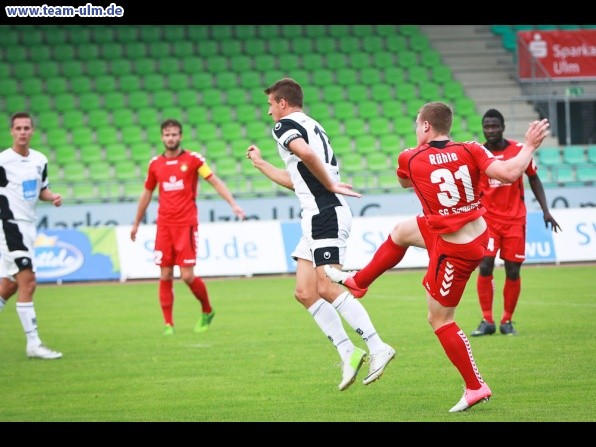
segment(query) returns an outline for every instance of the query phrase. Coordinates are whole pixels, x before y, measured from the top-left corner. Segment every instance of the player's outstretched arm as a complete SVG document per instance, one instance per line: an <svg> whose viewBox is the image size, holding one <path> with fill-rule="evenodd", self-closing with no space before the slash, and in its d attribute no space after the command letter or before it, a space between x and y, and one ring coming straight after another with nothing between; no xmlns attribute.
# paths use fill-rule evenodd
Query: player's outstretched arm
<svg viewBox="0 0 596 447"><path fill-rule="evenodd" d="M271 180L278 184L291 190L295 190L288 171L278 168L263 159L261 154L261 150L255 145L250 145L247 149L247 153L246 157L251 160L254 167L255 167Z"/></svg>

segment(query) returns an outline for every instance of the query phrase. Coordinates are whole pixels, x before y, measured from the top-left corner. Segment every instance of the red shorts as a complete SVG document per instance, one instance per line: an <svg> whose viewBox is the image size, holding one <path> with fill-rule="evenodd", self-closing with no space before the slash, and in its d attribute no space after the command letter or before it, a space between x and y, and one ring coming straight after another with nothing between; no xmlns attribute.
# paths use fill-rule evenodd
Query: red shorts
<svg viewBox="0 0 596 447"><path fill-rule="evenodd" d="M196 265L197 241L198 233L198 229L196 225L181 226L167 225L158 225L157 228L154 252L154 258L155 264L165 267L171 267L175 265L183 267Z"/></svg>
<svg viewBox="0 0 596 447"><path fill-rule="evenodd" d="M487 249L486 256L495 257L500 249L500 258L507 261L521 263L525 261L526 224L515 224L491 222L486 218L489 228L490 236Z"/></svg>
<svg viewBox="0 0 596 447"><path fill-rule="evenodd" d="M442 305L446 307L455 307L459 303L471 274L481 262L484 256L489 237L488 229L476 239L466 244L456 244L445 241L440 235L429 231L423 216L418 216L417 219L419 228L424 239L429 257L429 265L422 283L430 295Z"/></svg>

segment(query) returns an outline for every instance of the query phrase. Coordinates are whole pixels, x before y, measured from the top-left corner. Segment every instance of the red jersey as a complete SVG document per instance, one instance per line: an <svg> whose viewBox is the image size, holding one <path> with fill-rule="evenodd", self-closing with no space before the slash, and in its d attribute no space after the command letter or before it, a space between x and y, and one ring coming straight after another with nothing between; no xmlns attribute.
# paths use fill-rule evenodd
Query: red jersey
<svg viewBox="0 0 596 447"><path fill-rule="evenodd" d="M527 211L524 196L524 192L523 175L513 183L502 183L495 179L491 179L483 173L480 180L481 194L481 200L484 207L487 208L486 218L491 221L509 224L525 224ZM511 140L506 140L507 145L503 150L495 151L491 151L496 159L507 160L517 155L524 144ZM533 159L532 159L525 171L526 176L534 176L537 172L537 167Z"/></svg>
<svg viewBox="0 0 596 447"><path fill-rule="evenodd" d="M433 141L415 148L403 150L399 155L397 173L398 177L410 180L422 206L425 218L431 232L444 234L454 232L462 228L465 224L474 220L486 212L480 201L480 174L496 159L484 146L476 142Z"/></svg>
<svg viewBox="0 0 596 447"><path fill-rule="evenodd" d="M145 182L145 188L152 191L159 185L157 224L174 225L198 225L198 212L196 202L198 179L199 174L207 180L213 173L200 153L183 150L176 158L168 158L164 155L156 156L150 161Z"/></svg>

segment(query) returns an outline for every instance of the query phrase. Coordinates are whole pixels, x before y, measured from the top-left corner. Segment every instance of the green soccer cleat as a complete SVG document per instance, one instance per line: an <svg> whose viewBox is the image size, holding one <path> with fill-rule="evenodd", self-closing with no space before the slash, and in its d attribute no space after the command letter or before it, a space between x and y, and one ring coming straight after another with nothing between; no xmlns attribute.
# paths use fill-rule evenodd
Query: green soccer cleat
<svg viewBox="0 0 596 447"><path fill-rule="evenodd" d="M194 328L194 332L199 333L201 333L207 331L215 315L215 314L214 310L210 313L203 313L201 318L197 323Z"/></svg>
<svg viewBox="0 0 596 447"><path fill-rule="evenodd" d="M166 324L164 328L164 335L173 335L175 332L174 328L172 325L168 324Z"/></svg>

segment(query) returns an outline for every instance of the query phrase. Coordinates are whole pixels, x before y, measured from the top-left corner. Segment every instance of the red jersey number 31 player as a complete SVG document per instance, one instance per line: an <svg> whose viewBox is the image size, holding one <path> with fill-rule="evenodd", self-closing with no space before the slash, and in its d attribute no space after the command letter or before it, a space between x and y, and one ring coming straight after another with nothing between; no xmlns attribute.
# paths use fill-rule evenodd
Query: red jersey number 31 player
<svg viewBox="0 0 596 447"><path fill-rule="evenodd" d="M245 214L226 185L210 168L201 154L181 148L182 132L182 124L176 120L170 119L161 123L161 138L165 148L164 153L150 160L144 190L141 194L135 219L131 229L131 239L135 241L139 225L145 214L155 188L159 186L159 205L157 215L157 231L154 250L155 262L160 268L159 295L160 303L165 323L164 335L174 335L173 305L174 297L173 289L174 265L179 266L182 279L202 306L202 314L195 327L195 332L203 332L207 330L215 314L211 306L206 286L202 279L194 274L194 268L196 264L198 229L198 213L196 198L199 175L213 186L220 196L226 200L238 218L245 219Z"/></svg>

